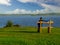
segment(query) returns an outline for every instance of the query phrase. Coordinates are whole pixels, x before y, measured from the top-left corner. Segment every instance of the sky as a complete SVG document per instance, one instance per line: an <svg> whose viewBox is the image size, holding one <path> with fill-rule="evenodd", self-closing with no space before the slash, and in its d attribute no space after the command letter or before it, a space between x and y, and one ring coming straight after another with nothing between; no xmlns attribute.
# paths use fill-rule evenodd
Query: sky
<svg viewBox="0 0 60 45"><path fill-rule="evenodd" d="M0 14L35 14L48 13L60 13L60 0L0 0Z"/></svg>

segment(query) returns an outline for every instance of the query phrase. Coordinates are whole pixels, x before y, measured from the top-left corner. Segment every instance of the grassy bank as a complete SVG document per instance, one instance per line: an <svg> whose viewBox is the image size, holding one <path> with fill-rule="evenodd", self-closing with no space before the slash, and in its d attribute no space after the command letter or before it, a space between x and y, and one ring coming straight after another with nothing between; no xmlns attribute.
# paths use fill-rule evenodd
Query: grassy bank
<svg viewBox="0 0 60 45"><path fill-rule="evenodd" d="M48 30L44 28L42 31L42 33L37 33L37 28L35 27L10 27L6 28L0 28L0 45L60 45L60 28L52 28L52 32L48 34L47 31Z"/></svg>

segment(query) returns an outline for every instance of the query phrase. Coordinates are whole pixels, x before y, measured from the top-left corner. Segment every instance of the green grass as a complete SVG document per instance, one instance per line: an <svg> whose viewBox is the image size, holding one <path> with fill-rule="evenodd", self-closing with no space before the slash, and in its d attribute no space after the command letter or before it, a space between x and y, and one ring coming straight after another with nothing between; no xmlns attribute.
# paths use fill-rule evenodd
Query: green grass
<svg viewBox="0 0 60 45"><path fill-rule="evenodd" d="M60 45L60 28L52 28L51 33L48 33L46 28L43 29L41 33L37 33L37 28L35 27L10 27L6 28L0 28L0 45Z"/></svg>

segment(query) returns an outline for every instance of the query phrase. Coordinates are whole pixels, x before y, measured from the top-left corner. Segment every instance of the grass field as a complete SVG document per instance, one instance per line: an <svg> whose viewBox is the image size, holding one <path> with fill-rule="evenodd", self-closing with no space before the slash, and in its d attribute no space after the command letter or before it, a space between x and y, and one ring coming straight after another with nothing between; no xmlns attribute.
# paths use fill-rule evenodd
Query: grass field
<svg viewBox="0 0 60 45"><path fill-rule="evenodd" d="M52 28L52 32L51 33L47 33L47 29L44 28L41 33L37 33L37 28L35 27L9 27L7 28L0 28L0 45L60 45L60 28Z"/></svg>

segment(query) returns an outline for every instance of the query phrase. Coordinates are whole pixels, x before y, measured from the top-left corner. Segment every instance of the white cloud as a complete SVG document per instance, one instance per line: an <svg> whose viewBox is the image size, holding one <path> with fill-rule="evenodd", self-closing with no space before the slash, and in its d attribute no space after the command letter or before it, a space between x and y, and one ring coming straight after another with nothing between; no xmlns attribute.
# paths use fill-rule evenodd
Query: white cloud
<svg viewBox="0 0 60 45"><path fill-rule="evenodd" d="M39 3L50 3L48 4L54 5L55 3L56 6L60 6L60 0L16 0L23 3L32 2L34 2L38 4ZM51 3L52 3L53 4L51 4Z"/></svg>
<svg viewBox="0 0 60 45"><path fill-rule="evenodd" d="M48 2L54 2L58 3L59 2L60 4L60 0L17 0L24 3L27 2L37 2L41 3Z"/></svg>
<svg viewBox="0 0 60 45"><path fill-rule="evenodd" d="M25 9L16 9L12 11L8 11L7 13L9 14L40 14L40 13L60 13L60 7L57 6L49 5L44 3L38 3L38 5L39 5L45 8L44 9L39 10L38 9L34 11L26 10ZM22 0L22 3L24 1L25 4L25 3L30 1L33 2L33 0L25 0L26 1ZM44 2L44 0L40 2ZM21 1L21 0L20 0ZM40 0L39 0L40 1Z"/></svg>
<svg viewBox="0 0 60 45"><path fill-rule="evenodd" d="M0 4L7 5L7 6L11 5L10 2L10 0L0 0Z"/></svg>
<svg viewBox="0 0 60 45"><path fill-rule="evenodd" d="M6 12L6 14L40 14L42 12L39 10L32 11L30 10L20 9L16 9L11 11Z"/></svg>
<svg viewBox="0 0 60 45"><path fill-rule="evenodd" d="M31 2L37 2L42 3L48 0L17 0L24 3Z"/></svg>
<svg viewBox="0 0 60 45"><path fill-rule="evenodd" d="M6 12L6 14L35 14L48 13L60 13L60 7L50 6L52 5L40 4L44 7L46 8L39 10L38 9L34 11L22 9L17 9L10 11Z"/></svg>
<svg viewBox="0 0 60 45"><path fill-rule="evenodd" d="M17 0L24 3L29 2L36 2L36 0Z"/></svg>
<svg viewBox="0 0 60 45"><path fill-rule="evenodd" d="M14 9L16 10L6 12L6 13L11 14L28 14L33 13L31 11L23 9Z"/></svg>
<svg viewBox="0 0 60 45"><path fill-rule="evenodd" d="M44 9L40 10L33 11L35 14L35 12L38 13L38 12L41 13L48 13L55 12L59 12L60 14L60 7L58 5L60 5L60 0L18 0L21 2L25 3L30 2L34 2L38 4L40 6L44 7ZM50 5L46 4L44 4L48 2L53 2L57 4L57 6L56 5L54 6L55 5Z"/></svg>
<svg viewBox="0 0 60 45"><path fill-rule="evenodd" d="M40 10L43 12L48 13L55 12L60 13L60 7L55 6L46 4L39 4L45 8L46 9Z"/></svg>

